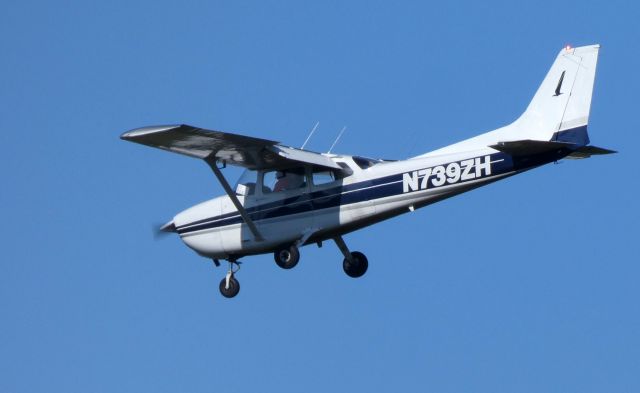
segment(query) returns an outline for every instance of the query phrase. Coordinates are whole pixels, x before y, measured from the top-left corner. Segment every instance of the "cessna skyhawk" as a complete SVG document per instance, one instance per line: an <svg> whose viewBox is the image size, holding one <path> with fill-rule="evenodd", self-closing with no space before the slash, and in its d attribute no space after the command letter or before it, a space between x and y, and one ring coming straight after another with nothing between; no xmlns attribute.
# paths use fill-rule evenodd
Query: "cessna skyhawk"
<svg viewBox="0 0 640 393"><path fill-rule="evenodd" d="M124 133L122 139L201 159L210 167L227 194L186 209L162 227L160 231L177 233L186 245L202 256L213 260L217 266L220 260L228 260L229 270L218 286L222 295L230 298L238 294L240 287L235 275L240 257L271 252L278 266L284 269L293 268L299 262L301 246L333 240L344 257L343 268L348 277L360 277L367 271L368 261L363 253L349 250L343 239L345 234L527 170L565 158L582 158L615 152L590 145L587 130L599 45L574 48L568 47L562 49L526 110L517 120L501 128L406 160L390 161L340 154L318 153L282 145L276 141L182 125L144 127ZM233 189L221 171L228 164L246 169Z"/></svg>

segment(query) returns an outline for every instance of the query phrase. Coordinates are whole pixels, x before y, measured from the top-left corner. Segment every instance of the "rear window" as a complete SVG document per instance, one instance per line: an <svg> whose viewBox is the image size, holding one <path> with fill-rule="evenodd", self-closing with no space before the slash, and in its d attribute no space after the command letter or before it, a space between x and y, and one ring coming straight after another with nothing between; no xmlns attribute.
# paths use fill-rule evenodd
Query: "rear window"
<svg viewBox="0 0 640 393"><path fill-rule="evenodd" d="M377 160L369 158L357 156L353 156L352 158L357 165L362 169L366 169L381 162L380 160Z"/></svg>

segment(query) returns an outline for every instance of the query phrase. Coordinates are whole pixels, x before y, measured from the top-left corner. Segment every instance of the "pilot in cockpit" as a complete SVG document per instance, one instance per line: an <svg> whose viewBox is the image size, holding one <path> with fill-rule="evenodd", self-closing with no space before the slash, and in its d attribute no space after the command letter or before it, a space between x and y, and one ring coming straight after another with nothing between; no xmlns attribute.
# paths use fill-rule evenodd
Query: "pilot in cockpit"
<svg viewBox="0 0 640 393"><path fill-rule="evenodd" d="M274 192L297 189L303 187L304 187L304 174L300 174L290 171L276 171L276 178L277 180L274 186L273 191Z"/></svg>

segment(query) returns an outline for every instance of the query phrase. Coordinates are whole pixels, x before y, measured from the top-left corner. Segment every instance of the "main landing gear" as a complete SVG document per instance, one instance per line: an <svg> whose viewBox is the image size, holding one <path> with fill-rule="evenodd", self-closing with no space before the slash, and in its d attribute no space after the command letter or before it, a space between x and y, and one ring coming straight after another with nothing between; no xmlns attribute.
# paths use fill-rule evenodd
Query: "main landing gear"
<svg viewBox="0 0 640 393"><path fill-rule="evenodd" d="M285 269L290 269L296 266L299 261L300 257L299 249L295 243L294 244L278 247L274 252L274 259L276 263L280 268Z"/></svg>
<svg viewBox="0 0 640 393"><path fill-rule="evenodd" d="M341 236L336 236L334 240L336 244L345 257L343 261L343 269L348 276L353 278L357 278L363 276L366 272L368 268L368 261L366 257L363 253L357 251L351 252L349 250Z"/></svg>
<svg viewBox="0 0 640 393"><path fill-rule="evenodd" d="M359 251L350 252L341 236L334 237L334 240L338 247L345 257L343 261L343 269L347 275L353 278L358 278L365 274L368 268L368 261L365 255ZM278 248L274 251L274 259L277 265L283 269L290 269L296 266L300 258L299 250L296 244L285 245Z"/></svg>

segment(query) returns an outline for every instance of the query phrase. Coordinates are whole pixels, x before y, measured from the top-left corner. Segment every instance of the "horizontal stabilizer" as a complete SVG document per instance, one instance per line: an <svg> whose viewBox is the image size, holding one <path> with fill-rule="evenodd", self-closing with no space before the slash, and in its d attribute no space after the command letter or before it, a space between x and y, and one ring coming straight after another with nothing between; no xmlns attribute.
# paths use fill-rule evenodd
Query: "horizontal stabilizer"
<svg viewBox="0 0 640 393"><path fill-rule="evenodd" d="M616 151L607 149L594 146L583 146L571 153L565 158L574 159L579 159L588 158L594 155L600 155L613 154L618 152Z"/></svg>
<svg viewBox="0 0 640 393"><path fill-rule="evenodd" d="M519 141L498 142L497 144L489 146L489 147L508 154L512 156L524 156L545 153L564 148L571 148L576 146L575 144L563 142L531 140L517 140Z"/></svg>

